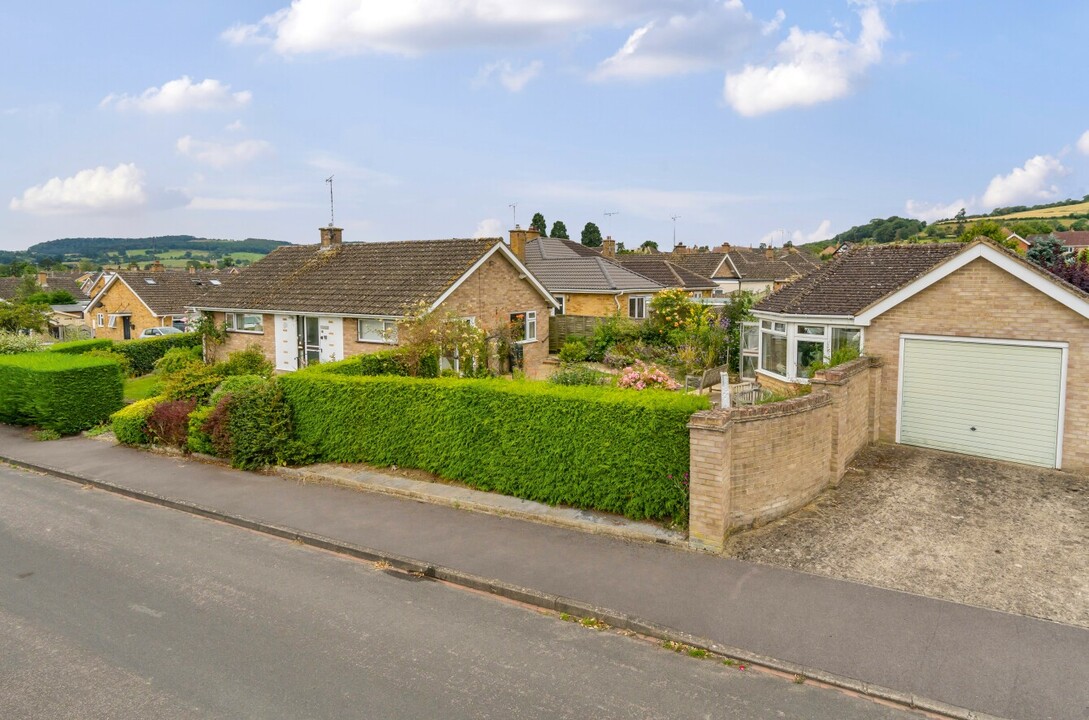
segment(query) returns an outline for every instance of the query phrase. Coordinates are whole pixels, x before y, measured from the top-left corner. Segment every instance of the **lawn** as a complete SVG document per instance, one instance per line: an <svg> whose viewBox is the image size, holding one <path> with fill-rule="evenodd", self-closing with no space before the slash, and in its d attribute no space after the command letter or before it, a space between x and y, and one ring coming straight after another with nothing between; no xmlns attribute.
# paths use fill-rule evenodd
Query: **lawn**
<svg viewBox="0 0 1089 720"><path fill-rule="evenodd" d="M155 395L159 385L159 377L152 374L134 378L126 378L124 382L123 398L126 403L129 403L144 399Z"/></svg>

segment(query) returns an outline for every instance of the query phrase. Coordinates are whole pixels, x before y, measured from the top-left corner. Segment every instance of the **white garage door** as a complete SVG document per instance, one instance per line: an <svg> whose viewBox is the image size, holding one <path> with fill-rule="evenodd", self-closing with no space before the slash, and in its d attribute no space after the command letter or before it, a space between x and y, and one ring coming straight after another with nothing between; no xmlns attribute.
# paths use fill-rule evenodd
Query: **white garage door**
<svg viewBox="0 0 1089 720"><path fill-rule="evenodd" d="M901 443L1055 468L1058 460L1064 378L1065 350L1059 346L1022 345L974 340L957 341L906 337L902 340L899 437Z"/></svg>

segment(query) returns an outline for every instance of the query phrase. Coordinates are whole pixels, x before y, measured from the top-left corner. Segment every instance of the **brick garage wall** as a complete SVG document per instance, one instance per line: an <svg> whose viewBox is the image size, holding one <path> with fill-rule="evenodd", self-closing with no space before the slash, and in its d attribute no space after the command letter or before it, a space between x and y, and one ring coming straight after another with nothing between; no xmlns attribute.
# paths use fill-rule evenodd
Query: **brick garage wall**
<svg viewBox="0 0 1089 720"><path fill-rule="evenodd" d="M814 375L812 394L782 402L707 411L693 415L690 424L690 543L697 547L720 550L729 531L777 519L807 504L826 487L839 481L851 458L875 437L881 366L879 361L869 358L860 359Z"/></svg>
<svg viewBox="0 0 1089 720"><path fill-rule="evenodd" d="M864 331L865 353L883 358L879 411L880 440L894 441L896 433L896 408L899 368L899 343L901 334L914 334L1069 342L1066 408L1063 444L1063 469L1082 471L1089 469L1089 443L1084 442L1084 428L1089 425L1089 321L984 259L977 259L878 317ZM996 382L1017 381L1013 378L996 378Z"/></svg>
<svg viewBox="0 0 1089 720"><path fill-rule="evenodd" d="M510 313L534 310L537 314L537 340L523 345L524 365L527 377L534 379L541 377L544 371L542 365L548 355L548 344L550 307L547 302L528 280L520 277L515 267L501 255L496 252L440 306L440 311L447 311L463 317L474 317L479 327L491 332L508 324Z"/></svg>

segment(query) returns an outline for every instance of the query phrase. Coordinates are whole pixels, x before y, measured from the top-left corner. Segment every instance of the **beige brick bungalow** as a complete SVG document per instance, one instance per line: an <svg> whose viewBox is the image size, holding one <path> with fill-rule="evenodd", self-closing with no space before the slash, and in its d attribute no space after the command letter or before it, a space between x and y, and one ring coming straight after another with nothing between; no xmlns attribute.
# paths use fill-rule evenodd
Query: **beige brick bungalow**
<svg viewBox="0 0 1089 720"><path fill-rule="evenodd" d="M1089 425L1089 295L999 246L980 240L969 243L861 246L836 256L813 273L768 296L753 309L760 323L757 377L763 385L774 387L807 383L807 365L850 343L881 361L876 418L879 439L1041 466L1080 470L1089 469L1089 447L1083 429Z"/></svg>
<svg viewBox="0 0 1089 720"><path fill-rule="evenodd" d="M420 307L466 318L489 333L509 327L527 377L538 377L548 353L548 318L557 302L499 238L387 242L343 243L340 228L321 228L321 244L282 246L251 266L242 275L225 280L220 289L193 303L193 309L208 314L227 329L227 352L258 344L279 371L293 371L314 362L327 362L397 346L397 325Z"/></svg>
<svg viewBox="0 0 1089 720"><path fill-rule="evenodd" d="M217 288L227 276L207 271L165 269L158 261L150 270L121 270L104 272L93 284L93 297L83 312L84 322L92 328L95 337L120 341L135 338L148 328L173 327L175 323L182 324L188 318L187 306L197 298Z"/></svg>

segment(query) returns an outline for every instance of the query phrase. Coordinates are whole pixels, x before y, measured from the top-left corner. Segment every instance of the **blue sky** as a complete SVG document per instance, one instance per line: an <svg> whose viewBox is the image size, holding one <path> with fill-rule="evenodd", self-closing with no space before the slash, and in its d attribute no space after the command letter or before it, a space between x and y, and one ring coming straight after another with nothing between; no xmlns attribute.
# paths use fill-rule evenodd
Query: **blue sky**
<svg viewBox="0 0 1089 720"><path fill-rule="evenodd" d="M524 226L534 211L564 221L574 237L588 220L631 247L649 239L668 247L676 220L678 241L701 244L820 239L875 217L911 214L928 220L1001 205L1034 203L1089 194L1089 106L1083 89L1089 46L1070 39L1089 25L1089 4L1080 1L924 0L892 2L721 0L298 0L87 3L41 0L0 6L0 62L7 72L0 88L0 249L16 249L56 237L176 234L314 242L329 216L326 176L335 174L336 218L348 241L499 235L512 225L511 202Z"/></svg>

